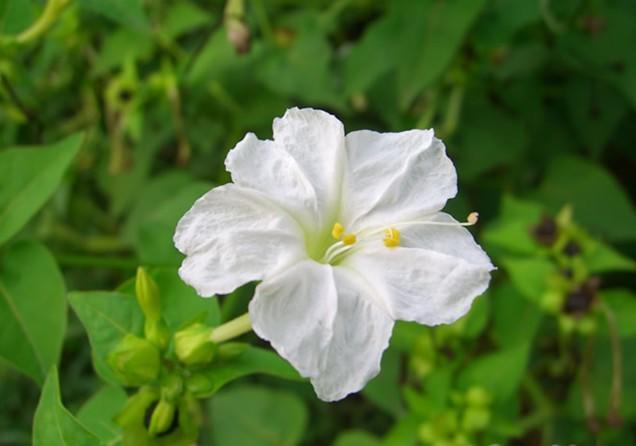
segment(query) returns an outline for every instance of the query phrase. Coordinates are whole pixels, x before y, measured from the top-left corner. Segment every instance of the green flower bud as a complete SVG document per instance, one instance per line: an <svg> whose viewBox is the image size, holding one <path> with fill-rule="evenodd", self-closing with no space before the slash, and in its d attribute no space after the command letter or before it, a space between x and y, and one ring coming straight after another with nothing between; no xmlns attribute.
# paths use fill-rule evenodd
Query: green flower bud
<svg viewBox="0 0 636 446"><path fill-rule="evenodd" d="M548 312L553 313L558 313L563 305L564 297L562 293L558 291L548 291L541 296L540 303L541 307Z"/></svg>
<svg viewBox="0 0 636 446"><path fill-rule="evenodd" d="M144 331L146 338L162 350L166 348L168 344L170 336L170 333L166 324L164 320L161 318L158 320L154 320L146 319L144 326Z"/></svg>
<svg viewBox="0 0 636 446"><path fill-rule="evenodd" d="M209 363L213 358L216 348L216 344L210 340L212 328L200 323L195 323L176 333L174 337L175 345L175 351L177 356L182 363L188 365L195 365Z"/></svg>
<svg viewBox="0 0 636 446"><path fill-rule="evenodd" d="M152 436L156 436L166 432L172 427L175 420L175 405L172 403L161 399L152 413L148 429L148 433Z"/></svg>
<svg viewBox="0 0 636 446"><path fill-rule="evenodd" d="M482 430L487 427L490 421L490 411L486 409L477 407L468 407L464 412L462 420L462 428L469 432Z"/></svg>
<svg viewBox="0 0 636 446"><path fill-rule="evenodd" d="M596 331L597 325L595 319L590 315L586 315L576 322L576 329L582 334L588 335L593 333Z"/></svg>
<svg viewBox="0 0 636 446"><path fill-rule="evenodd" d="M566 334L571 334L576 327L575 326L575 321L571 316L565 315L560 315L558 319L560 329Z"/></svg>
<svg viewBox="0 0 636 446"><path fill-rule="evenodd" d="M420 426L419 431L419 438L425 443L434 443L437 438L435 432L434 427L429 423L425 423Z"/></svg>
<svg viewBox="0 0 636 446"><path fill-rule="evenodd" d="M188 378L186 382L186 387L189 393L193 396L198 398L202 398L210 395L216 388L216 386L213 380L209 378L206 374L202 373L195 373Z"/></svg>
<svg viewBox="0 0 636 446"><path fill-rule="evenodd" d="M125 386L141 386L157 378L160 367L160 359L159 350L152 343L145 339L129 334L128 333L107 358L108 363Z"/></svg>
<svg viewBox="0 0 636 446"><path fill-rule="evenodd" d="M122 410L115 419L115 422L122 427L129 427L139 425L143 420L146 411L151 404L159 399L159 390L153 387L143 386L137 393L130 397L128 399Z"/></svg>
<svg viewBox="0 0 636 446"><path fill-rule="evenodd" d="M468 406L475 407L484 407L488 406L491 402L491 396L486 390L481 387L475 386L471 386L466 393L466 402Z"/></svg>
<svg viewBox="0 0 636 446"><path fill-rule="evenodd" d="M173 373L168 375L163 376L161 380L161 398L166 401L175 402L183 393L184 386L182 378L178 375Z"/></svg>
<svg viewBox="0 0 636 446"><path fill-rule="evenodd" d="M145 316L149 320L156 321L160 319L161 310L160 305L160 298L159 289L155 281L151 278L143 267L139 267L137 271L135 287L136 291L137 300Z"/></svg>

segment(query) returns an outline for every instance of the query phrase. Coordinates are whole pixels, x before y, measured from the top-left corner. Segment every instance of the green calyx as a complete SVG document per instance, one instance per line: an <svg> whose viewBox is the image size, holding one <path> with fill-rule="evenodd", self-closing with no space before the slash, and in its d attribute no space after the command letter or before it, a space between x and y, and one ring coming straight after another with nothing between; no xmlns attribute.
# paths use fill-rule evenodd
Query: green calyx
<svg viewBox="0 0 636 446"><path fill-rule="evenodd" d="M125 386L141 386L155 380L158 376L160 368L160 356L159 351L155 345L148 340L134 335L127 334L108 357L108 363Z"/></svg>
<svg viewBox="0 0 636 446"><path fill-rule="evenodd" d="M208 363L213 359L216 349L216 345L211 339L213 329L201 323L195 323L180 331L174 334L175 353L180 362L186 365L199 365Z"/></svg>

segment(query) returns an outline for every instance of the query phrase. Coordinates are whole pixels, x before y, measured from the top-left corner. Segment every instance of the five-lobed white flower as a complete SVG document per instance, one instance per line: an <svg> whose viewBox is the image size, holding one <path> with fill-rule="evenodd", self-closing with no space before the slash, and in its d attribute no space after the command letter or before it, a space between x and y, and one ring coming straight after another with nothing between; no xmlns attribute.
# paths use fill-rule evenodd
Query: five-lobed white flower
<svg viewBox="0 0 636 446"><path fill-rule="evenodd" d="M304 376L310 379L319 398L326 401L338 400L360 389L379 372L382 353L387 348L395 320L416 321L427 326L453 322L467 312L476 296L487 290L493 265L468 231L448 215L439 211L457 192L456 170L432 130L414 130L397 133L381 133L365 130L345 134L340 120L321 110L292 108L273 122L274 140L261 141L251 132L229 152L225 164L234 182L215 188L200 198L178 223L174 239L177 248L187 256L179 271L181 278L204 296L229 293L249 281L261 281L248 308L256 334L266 340Z"/></svg>

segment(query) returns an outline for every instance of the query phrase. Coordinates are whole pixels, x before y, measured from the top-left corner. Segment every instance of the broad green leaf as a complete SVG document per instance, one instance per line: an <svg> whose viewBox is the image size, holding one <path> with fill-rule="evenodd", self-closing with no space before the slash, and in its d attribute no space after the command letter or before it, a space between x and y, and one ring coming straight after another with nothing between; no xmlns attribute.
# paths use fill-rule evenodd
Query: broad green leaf
<svg viewBox="0 0 636 446"><path fill-rule="evenodd" d="M110 444L121 435L121 428L114 422L114 418L121 410L127 400L127 396L123 389L113 386L108 386L102 388L90 398L87 402L83 404L77 414L77 419L100 439L104 444Z"/></svg>
<svg viewBox="0 0 636 446"><path fill-rule="evenodd" d="M253 446L293 446L299 444L308 420L307 411L302 401L294 394L284 391L255 386L240 386L220 393L209 401L211 434L215 445L222 446L248 445Z"/></svg>
<svg viewBox="0 0 636 446"><path fill-rule="evenodd" d="M384 352L381 362L381 372L364 387L363 392L364 396L379 407L388 413L394 416L399 416L403 410L403 406L400 396L400 366L402 357L396 348L389 348Z"/></svg>
<svg viewBox="0 0 636 446"><path fill-rule="evenodd" d="M87 10L100 14L122 25L141 30L149 30L150 25L144 9L142 0L110 0L106 1L100 0L78 0L79 5Z"/></svg>
<svg viewBox="0 0 636 446"><path fill-rule="evenodd" d="M54 192L60 182L64 172L73 159L80 147L82 139L81 134L76 134L53 144L36 147L15 147L0 152L0 245L13 235L29 220Z"/></svg>
<svg viewBox="0 0 636 446"><path fill-rule="evenodd" d="M511 258L502 258L502 263L505 269L508 273L513 284L519 292L529 299L535 302L539 301L546 289L549 278L554 273L556 268L554 264L547 259L538 257L532 258Z"/></svg>
<svg viewBox="0 0 636 446"><path fill-rule="evenodd" d="M141 335L143 326L143 316L134 297L124 293L95 291L93 292L74 292L69 294L68 298L71 306L84 326L90 341L94 366L96 371L106 382L117 385L119 381L105 360L108 355L125 335L129 333Z"/></svg>
<svg viewBox="0 0 636 446"><path fill-rule="evenodd" d="M636 211L628 196L615 179L602 167L577 157L570 156L558 158L552 163L540 188L540 195L546 203L550 205L555 212L568 203L573 205L575 220L594 233L602 236L612 241L626 241L636 239Z"/></svg>
<svg viewBox="0 0 636 446"><path fill-rule="evenodd" d="M487 226L482 235L482 239L485 243L487 248L500 251L504 253L521 254L533 255L539 251L539 247L531 235L531 230L540 220L544 212L541 206L532 202L520 200L510 195L505 195L502 200L499 216L497 220Z"/></svg>
<svg viewBox="0 0 636 446"><path fill-rule="evenodd" d="M616 327L621 337L631 337L636 336L636 294L626 289L612 289L608 290L603 290L600 294L600 300L608 307L616 321ZM607 324L604 317L601 325L603 333L607 334Z"/></svg>
<svg viewBox="0 0 636 446"><path fill-rule="evenodd" d="M361 430L351 430L339 434L332 446L381 446L382 442L378 438L371 434L365 431Z"/></svg>
<svg viewBox="0 0 636 446"><path fill-rule="evenodd" d="M510 165L519 162L527 145L528 140L525 129L521 121L514 118L508 113L492 105L482 93L472 95L474 99L467 98L462 115L462 120L465 121L453 147L457 158L457 168L459 177L466 181L470 181L497 168Z"/></svg>
<svg viewBox="0 0 636 446"><path fill-rule="evenodd" d="M2 0L0 3L0 33L5 35L16 34L28 28L37 17L39 13L38 3L32 0Z"/></svg>
<svg viewBox="0 0 636 446"><path fill-rule="evenodd" d="M584 262L589 272L596 274L612 271L632 271L636 270L636 262L613 249L609 246L596 240L588 240L585 245L584 256Z"/></svg>
<svg viewBox="0 0 636 446"><path fill-rule="evenodd" d="M34 379L39 383L43 382L49 369L59 361L67 320L64 280L51 254L40 244L33 242L20 242L9 247L0 257L0 356L17 368Z"/></svg>
<svg viewBox="0 0 636 446"><path fill-rule="evenodd" d="M162 29L169 37L173 39L184 33L187 33L205 25L211 25L213 18L210 13L191 1L182 1L171 6L166 14L165 22Z"/></svg>
<svg viewBox="0 0 636 446"><path fill-rule="evenodd" d="M528 343L522 343L502 350L479 357L474 360L465 368L461 371L458 379L460 387L465 388L472 386L478 386L483 388L489 392L497 401L503 401L513 396L518 387L525 371L528 359L528 355L530 348Z"/></svg>
<svg viewBox="0 0 636 446"><path fill-rule="evenodd" d="M478 337L485 329L489 321L491 301L490 293L487 292L475 300L469 312L456 323L460 323L462 337L470 339Z"/></svg>
<svg viewBox="0 0 636 446"><path fill-rule="evenodd" d="M149 273L156 282L160 290L161 312L162 316L171 330L175 331L196 320L214 327L220 323L220 311L217 297L205 298L200 297L193 288L183 282L178 275L176 268L163 267L149 270ZM131 278L116 290L135 297L135 279Z"/></svg>
<svg viewBox="0 0 636 446"><path fill-rule="evenodd" d="M206 394L211 395L215 393L222 387L230 382L242 377L253 374L265 374L291 380L298 380L300 377L294 368L277 354L270 351L255 347L251 347L240 343L235 343L231 344L224 344L224 346L234 345L238 349L246 348L236 356L231 358L225 358L207 367L201 371L210 381L213 385Z"/></svg>
<svg viewBox="0 0 636 446"><path fill-rule="evenodd" d="M381 444L384 446L413 446L417 444L419 436L418 434L421 423L421 419L414 414L410 414L400 419L394 424L386 435Z"/></svg>
<svg viewBox="0 0 636 446"><path fill-rule="evenodd" d="M145 188L131 213L125 228L125 236L133 244L141 262L148 265L165 266L177 266L181 263L182 257L175 247L172 241L177 222L194 203L201 196L211 188L210 184L191 180L188 176L175 173L171 173L156 179Z"/></svg>
<svg viewBox="0 0 636 446"><path fill-rule="evenodd" d="M486 4L486 0L473 0L469 2L425 0L418 2L406 2L412 15L410 22L415 28L415 33L410 55L400 65L398 73L398 86L401 93L400 103L404 109L410 104L416 95L439 78L448 66L459 49L466 34Z"/></svg>
<svg viewBox="0 0 636 446"><path fill-rule="evenodd" d="M536 304L526 298L509 282L505 282L494 288L491 293L492 299L492 306L493 324L490 332L493 339L498 346L505 349L515 345L532 342L538 330L543 314Z"/></svg>
<svg viewBox="0 0 636 446"><path fill-rule="evenodd" d="M95 446L100 444L98 438L83 426L61 403L57 369L53 368L47 376L35 414L33 428L33 446Z"/></svg>
<svg viewBox="0 0 636 446"><path fill-rule="evenodd" d="M303 13L286 17L281 25L286 26L293 30L295 34L289 48L279 48L274 46L266 51L262 56L257 73L266 86L276 93L298 98L308 103L335 106L342 106L342 101L335 91L335 83L328 68L331 64L332 54L332 49L325 35L318 22L317 14ZM311 53L311 57L306 56Z"/></svg>

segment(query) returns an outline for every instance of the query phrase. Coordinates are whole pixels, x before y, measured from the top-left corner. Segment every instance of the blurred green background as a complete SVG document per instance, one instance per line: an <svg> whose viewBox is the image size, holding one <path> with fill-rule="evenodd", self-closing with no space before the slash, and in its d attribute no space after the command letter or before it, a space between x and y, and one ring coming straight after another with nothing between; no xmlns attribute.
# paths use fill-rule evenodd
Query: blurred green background
<svg viewBox="0 0 636 446"><path fill-rule="evenodd" d="M458 169L460 192L447 209L459 219L476 209L482 217L474 232L498 267L489 293L478 300L468 317L451 326L434 329L401 323L383 360L383 372L361 393L336 404L319 403L308 384L261 377L244 378L222 390L205 407L200 445L361 445L581 444L636 445L636 301L634 271L636 248L636 125L636 3L632 0L343 0L327 1L255 0L235 1L197 0L39 0L0 0L0 297L0 443L5 446L31 443L31 425L45 371L28 371L28 360L10 353L18 339L4 318L16 318L5 288L21 279L20 298L33 303L18 309L22 324L48 328L47 311L59 307L61 322L50 336L59 340L45 364L59 364L62 401L88 425L91 421L82 405L102 386L91 365L91 349L83 326L64 301L64 291L111 290L133 275L138 264L175 270L182 259L171 243L175 222L205 190L230 180L222 165L226 154L249 130L271 139L271 121L293 105L322 108L340 117L348 131L365 128L384 132L434 127ZM220 300L223 320L244 311L250 289Z"/></svg>

